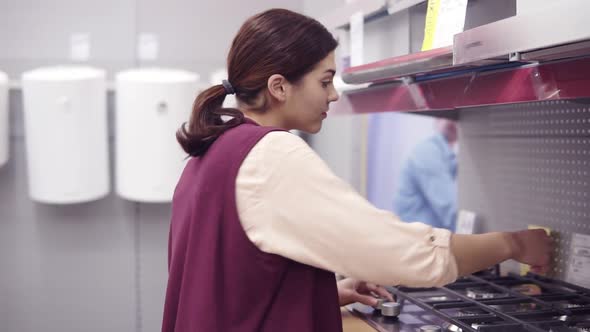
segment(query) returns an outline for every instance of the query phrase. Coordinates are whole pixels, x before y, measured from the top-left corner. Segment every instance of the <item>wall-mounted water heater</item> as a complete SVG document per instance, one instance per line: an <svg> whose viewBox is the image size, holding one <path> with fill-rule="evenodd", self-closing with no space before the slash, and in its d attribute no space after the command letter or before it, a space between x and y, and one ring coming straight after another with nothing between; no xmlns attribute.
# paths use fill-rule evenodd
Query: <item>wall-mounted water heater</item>
<svg viewBox="0 0 590 332"><path fill-rule="evenodd" d="M68 204L86 202L104 197L110 192L105 72L100 69L83 66L57 66L35 69L22 74L22 85L24 109L26 154L30 196L35 201L51 204Z"/></svg>
<svg viewBox="0 0 590 332"><path fill-rule="evenodd" d="M116 75L116 190L121 197L132 201L158 203L171 201L174 189L186 162L187 155L176 141L175 132L189 119L193 104L199 88L199 76L191 72L179 70L159 68L142 68L123 71Z"/></svg>

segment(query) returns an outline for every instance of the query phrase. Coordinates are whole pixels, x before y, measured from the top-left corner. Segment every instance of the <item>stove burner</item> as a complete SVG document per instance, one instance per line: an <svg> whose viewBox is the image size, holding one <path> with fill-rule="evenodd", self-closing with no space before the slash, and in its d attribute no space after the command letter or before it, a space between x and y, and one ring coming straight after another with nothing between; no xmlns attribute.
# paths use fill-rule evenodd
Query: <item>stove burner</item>
<svg viewBox="0 0 590 332"><path fill-rule="evenodd" d="M546 301L550 303L555 307L565 309L571 309L576 308L589 307L590 309L590 302L585 300L581 298L572 298L570 299L560 300L556 301L548 300Z"/></svg>
<svg viewBox="0 0 590 332"><path fill-rule="evenodd" d="M504 298L509 296L509 294L501 293L491 288L467 288L466 291L466 296L472 299L489 299Z"/></svg>
<svg viewBox="0 0 590 332"><path fill-rule="evenodd" d="M463 330L455 325L451 324L450 325L446 324L445 325L445 331L454 332L462 332Z"/></svg>
<svg viewBox="0 0 590 332"><path fill-rule="evenodd" d="M476 315L489 314L489 313L482 309L477 307L470 307L468 308L464 308L459 310L459 315L462 316L472 316Z"/></svg>
<svg viewBox="0 0 590 332"><path fill-rule="evenodd" d="M565 321L567 325L578 328L590 329L590 315L577 315L573 314L568 316L564 316L564 321Z"/></svg>
<svg viewBox="0 0 590 332"><path fill-rule="evenodd" d="M494 326L495 325L502 329L501 331L517 331L513 329L508 330L504 329L506 322L500 321L490 321L488 322L482 322L474 323L470 324L472 328L478 330L485 327L486 331L490 331L490 327ZM456 325L450 324L449 325L448 323L443 325L444 329L444 331L453 332L464 332L464 330Z"/></svg>
<svg viewBox="0 0 590 332"><path fill-rule="evenodd" d="M547 322L550 321L555 322L559 322L565 320L566 316L562 315L561 315L557 312L540 313L536 313L532 312L535 313L530 316L522 318L521 319L526 322L537 323L543 324L543 322Z"/></svg>
<svg viewBox="0 0 590 332"><path fill-rule="evenodd" d="M442 311L450 316L455 317L468 317L482 315L488 315L491 313L479 307L465 307L463 308L456 308L444 309L440 310Z"/></svg>
<svg viewBox="0 0 590 332"><path fill-rule="evenodd" d="M441 302L457 300L457 298L449 295L444 292L438 291L422 291L415 294L415 297L421 301L428 302Z"/></svg>
<svg viewBox="0 0 590 332"><path fill-rule="evenodd" d="M447 296L431 296L433 297L429 297L421 298L424 300L430 302L438 302L447 301L451 300L451 298Z"/></svg>
<svg viewBox="0 0 590 332"><path fill-rule="evenodd" d="M497 318L491 318L493 319L478 321L480 322L475 322L471 323L471 325L474 329L478 330L481 327L486 327L496 325L506 325L506 322Z"/></svg>
<svg viewBox="0 0 590 332"><path fill-rule="evenodd" d="M490 305L490 307L502 312L519 312L517 313L525 312L529 312L540 309L538 304L537 304L533 302L525 302L521 303L508 304L494 305Z"/></svg>
<svg viewBox="0 0 590 332"><path fill-rule="evenodd" d="M542 288L538 285L534 284L521 284L516 286L510 287L510 289L524 295L534 296L535 295L541 295L543 292Z"/></svg>
<svg viewBox="0 0 590 332"><path fill-rule="evenodd" d="M590 332L590 327L585 328L583 327L553 327L548 331L551 332Z"/></svg>

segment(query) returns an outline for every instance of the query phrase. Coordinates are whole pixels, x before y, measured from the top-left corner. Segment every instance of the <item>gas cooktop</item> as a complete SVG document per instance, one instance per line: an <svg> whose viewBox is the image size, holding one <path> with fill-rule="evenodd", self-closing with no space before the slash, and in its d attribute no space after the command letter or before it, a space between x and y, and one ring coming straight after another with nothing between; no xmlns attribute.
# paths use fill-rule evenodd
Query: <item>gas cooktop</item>
<svg viewBox="0 0 590 332"><path fill-rule="evenodd" d="M389 291L396 296L400 311L384 311L356 303L348 307L350 311L364 320L377 330L383 332L412 332L451 331L456 332L479 331L493 331L512 332L523 331L544 332L548 331L557 332L590 332L590 290L561 281L530 274L525 277L513 275L503 277L490 273L482 275L474 275L462 278L453 283L441 288L422 289L398 287L389 287Z"/></svg>

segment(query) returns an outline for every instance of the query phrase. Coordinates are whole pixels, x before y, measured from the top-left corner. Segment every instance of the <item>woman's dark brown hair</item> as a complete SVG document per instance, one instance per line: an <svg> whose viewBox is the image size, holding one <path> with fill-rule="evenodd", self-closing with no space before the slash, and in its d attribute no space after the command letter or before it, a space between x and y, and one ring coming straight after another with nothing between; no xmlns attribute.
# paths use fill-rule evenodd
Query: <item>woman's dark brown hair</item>
<svg viewBox="0 0 590 332"><path fill-rule="evenodd" d="M250 18L243 24L233 41L227 60L228 80L235 91L238 100L247 105L253 105L259 94L267 85L268 78L274 74L281 74L290 82L295 83L314 68L316 64L322 60L337 47L337 42L326 28L314 19L285 9L271 9ZM176 136L179 143L190 156L202 156L215 140L226 130L244 122L244 114L237 109L221 107L227 93L223 84L213 86L199 94L194 103L190 121L178 130ZM222 114L231 117L229 121L222 120Z"/></svg>

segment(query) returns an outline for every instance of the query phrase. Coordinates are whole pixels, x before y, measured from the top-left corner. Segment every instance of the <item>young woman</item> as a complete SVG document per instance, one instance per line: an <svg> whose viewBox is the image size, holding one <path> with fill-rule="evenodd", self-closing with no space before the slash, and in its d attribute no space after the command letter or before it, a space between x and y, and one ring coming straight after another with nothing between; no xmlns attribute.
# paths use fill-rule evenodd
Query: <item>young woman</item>
<svg viewBox="0 0 590 332"><path fill-rule="evenodd" d="M191 157L176 188L173 203L169 245L169 275L162 330L166 332L213 331L273 332L342 331L339 306L356 301L374 305L371 292L391 299L390 295L377 285L438 286L452 282L459 276L471 273L508 259L515 259L543 270L549 262L550 242L544 231L458 235L420 223L405 223L389 212L375 208L332 172L303 140L287 131L293 129L314 133L319 131L331 104L339 98L331 81L335 73L334 50L338 44L323 26L311 18L285 10L274 9L247 19L234 39L228 57L228 80L205 90L196 99L190 122L179 130L177 137L180 144ZM221 108L226 94L236 94L238 109ZM334 272L351 278L336 282Z"/></svg>

